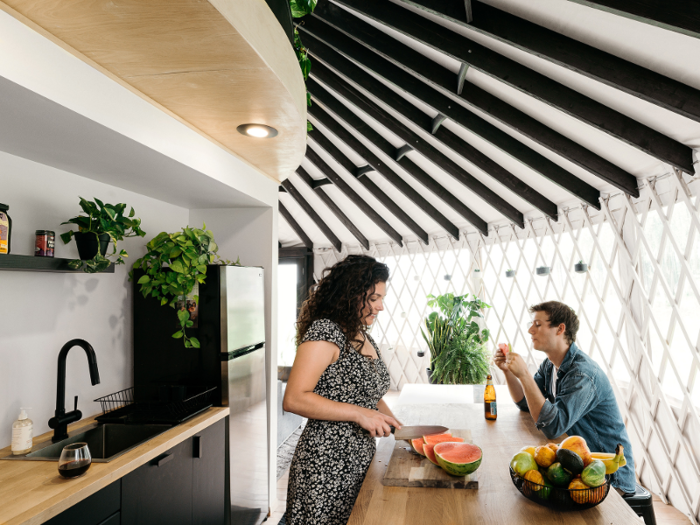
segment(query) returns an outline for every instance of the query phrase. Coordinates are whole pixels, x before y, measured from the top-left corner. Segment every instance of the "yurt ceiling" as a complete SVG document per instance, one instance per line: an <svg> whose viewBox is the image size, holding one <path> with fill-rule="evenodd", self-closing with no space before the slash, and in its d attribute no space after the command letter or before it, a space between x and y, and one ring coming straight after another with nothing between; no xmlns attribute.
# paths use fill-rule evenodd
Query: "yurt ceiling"
<svg viewBox="0 0 700 525"><path fill-rule="evenodd" d="M620 193L638 197L641 180L675 171L696 174L700 136L700 7L676 0L651 0L643 3L620 0L572 1L470 0L320 0L313 14L297 20L299 33L313 63L307 86L312 102L307 115L314 128L308 135L306 155L301 165L281 186L279 239L282 246L332 247L341 252L342 245L369 247L370 243L418 241L427 244L432 237L456 238L474 231L486 236L496 227L509 224L521 229L526 221L545 216L555 220L564 208L585 205L600 209L599 198Z"/></svg>

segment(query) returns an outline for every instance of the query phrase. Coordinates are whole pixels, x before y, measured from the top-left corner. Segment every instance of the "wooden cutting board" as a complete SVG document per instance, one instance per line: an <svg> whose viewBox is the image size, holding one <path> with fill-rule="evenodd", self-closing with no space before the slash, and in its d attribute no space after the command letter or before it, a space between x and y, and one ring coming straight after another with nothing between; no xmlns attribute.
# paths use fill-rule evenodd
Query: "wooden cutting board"
<svg viewBox="0 0 700 525"><path fill-rule="evenodd" d="M479 471L463 477L457 477L449 475L441 468L435 465L426 458L418 455L411 451L411 445L405 441L397 441L395 445L382 482L386 486L417 487L478 489L478 481ZM448 431L455 437L462 437L466 443L472 443L471 430L456 429Z"/></svg>

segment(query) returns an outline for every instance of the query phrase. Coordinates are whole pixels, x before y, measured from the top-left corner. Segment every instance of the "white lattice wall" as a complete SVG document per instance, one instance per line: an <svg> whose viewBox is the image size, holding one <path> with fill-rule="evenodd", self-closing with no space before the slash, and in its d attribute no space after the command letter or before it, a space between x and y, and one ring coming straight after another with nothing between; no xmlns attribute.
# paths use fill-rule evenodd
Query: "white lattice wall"
<svg viewBox="0 0 700 525"><path fill-rule="evenodd" d="M418 328L428 312L426 294L477 293L493 307L486 311L485 323L493 335L491 343L508 342L526 358L533 373L544 355L532 350L527 332L530 305L546 300L561 300L576 309L582 325L576 342L608 373L632 439L639 476L643 484L687 514L693 523L700 521L700 289L700 181L673 173L644 182L640 198L634 201L620 194L603 199L601 212L587 206L563 210L557 223L542 219L528 222L524 231L507 225L494 230L487 238L475 233L462 234L460 242L446 237L432 239L428 247L419 242L407 242L403 248L393 244L372 245L369 253L389 265L391 273L384 313L379 316L373 334L391 371L392 388L400 389L405 383L425 382L429 356L418 357L418 350L428 351ZM315 272L318 279L323 269L348 255L347 248L342 252L316 250ZM581 259L590 266L588 273L574 273L574 264ZM534 273L538 266L550 266L551 274L542 277ZM514 279L504 276L507 268L517 271ZM497 380L503 380L499 370L494 370ZM350 253L363 253L359 246Z"/></svg>

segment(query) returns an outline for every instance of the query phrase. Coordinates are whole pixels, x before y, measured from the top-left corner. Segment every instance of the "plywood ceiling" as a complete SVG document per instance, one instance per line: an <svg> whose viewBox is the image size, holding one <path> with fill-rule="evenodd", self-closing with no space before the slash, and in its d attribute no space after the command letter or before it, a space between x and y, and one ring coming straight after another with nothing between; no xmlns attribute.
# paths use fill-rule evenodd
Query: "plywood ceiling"
<svg viewBox="0 0 700 525"><path fill-rule="evenodd" d="M305 89L294 53L284 32L265 3L252 0L215 0L211 2L200 0L80 0L68 2L61 0L3 0L0 6L24 22L30 24L76 55L111 75L118 81L278 181L286 179L300 163L305 149L306 133ZM258 139L240 135L235 128L245 123L260 123L276 128L280 134L270 139Z"/></svg>

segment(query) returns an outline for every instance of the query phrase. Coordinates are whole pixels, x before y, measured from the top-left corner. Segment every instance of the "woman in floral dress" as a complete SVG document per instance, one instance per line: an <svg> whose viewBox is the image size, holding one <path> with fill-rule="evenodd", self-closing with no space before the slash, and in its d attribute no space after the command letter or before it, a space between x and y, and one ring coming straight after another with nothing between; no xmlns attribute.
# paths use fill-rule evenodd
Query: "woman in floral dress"
<svg viewBox="0 0 700 525"><path fill-rule="evenodd" d="M390 387L390 376L374 341L367 331L382 310L389 274L387 266L368 256L351 255L329 269L303 305L297 324L297 354L288 382L283 403L284 409L308 418L308 422L300 438L291 464L288 489L286 520L287 525L345 525L348 520L376 449L375 437L389 436L392 427L401 427L382 398Z"/></svg>

